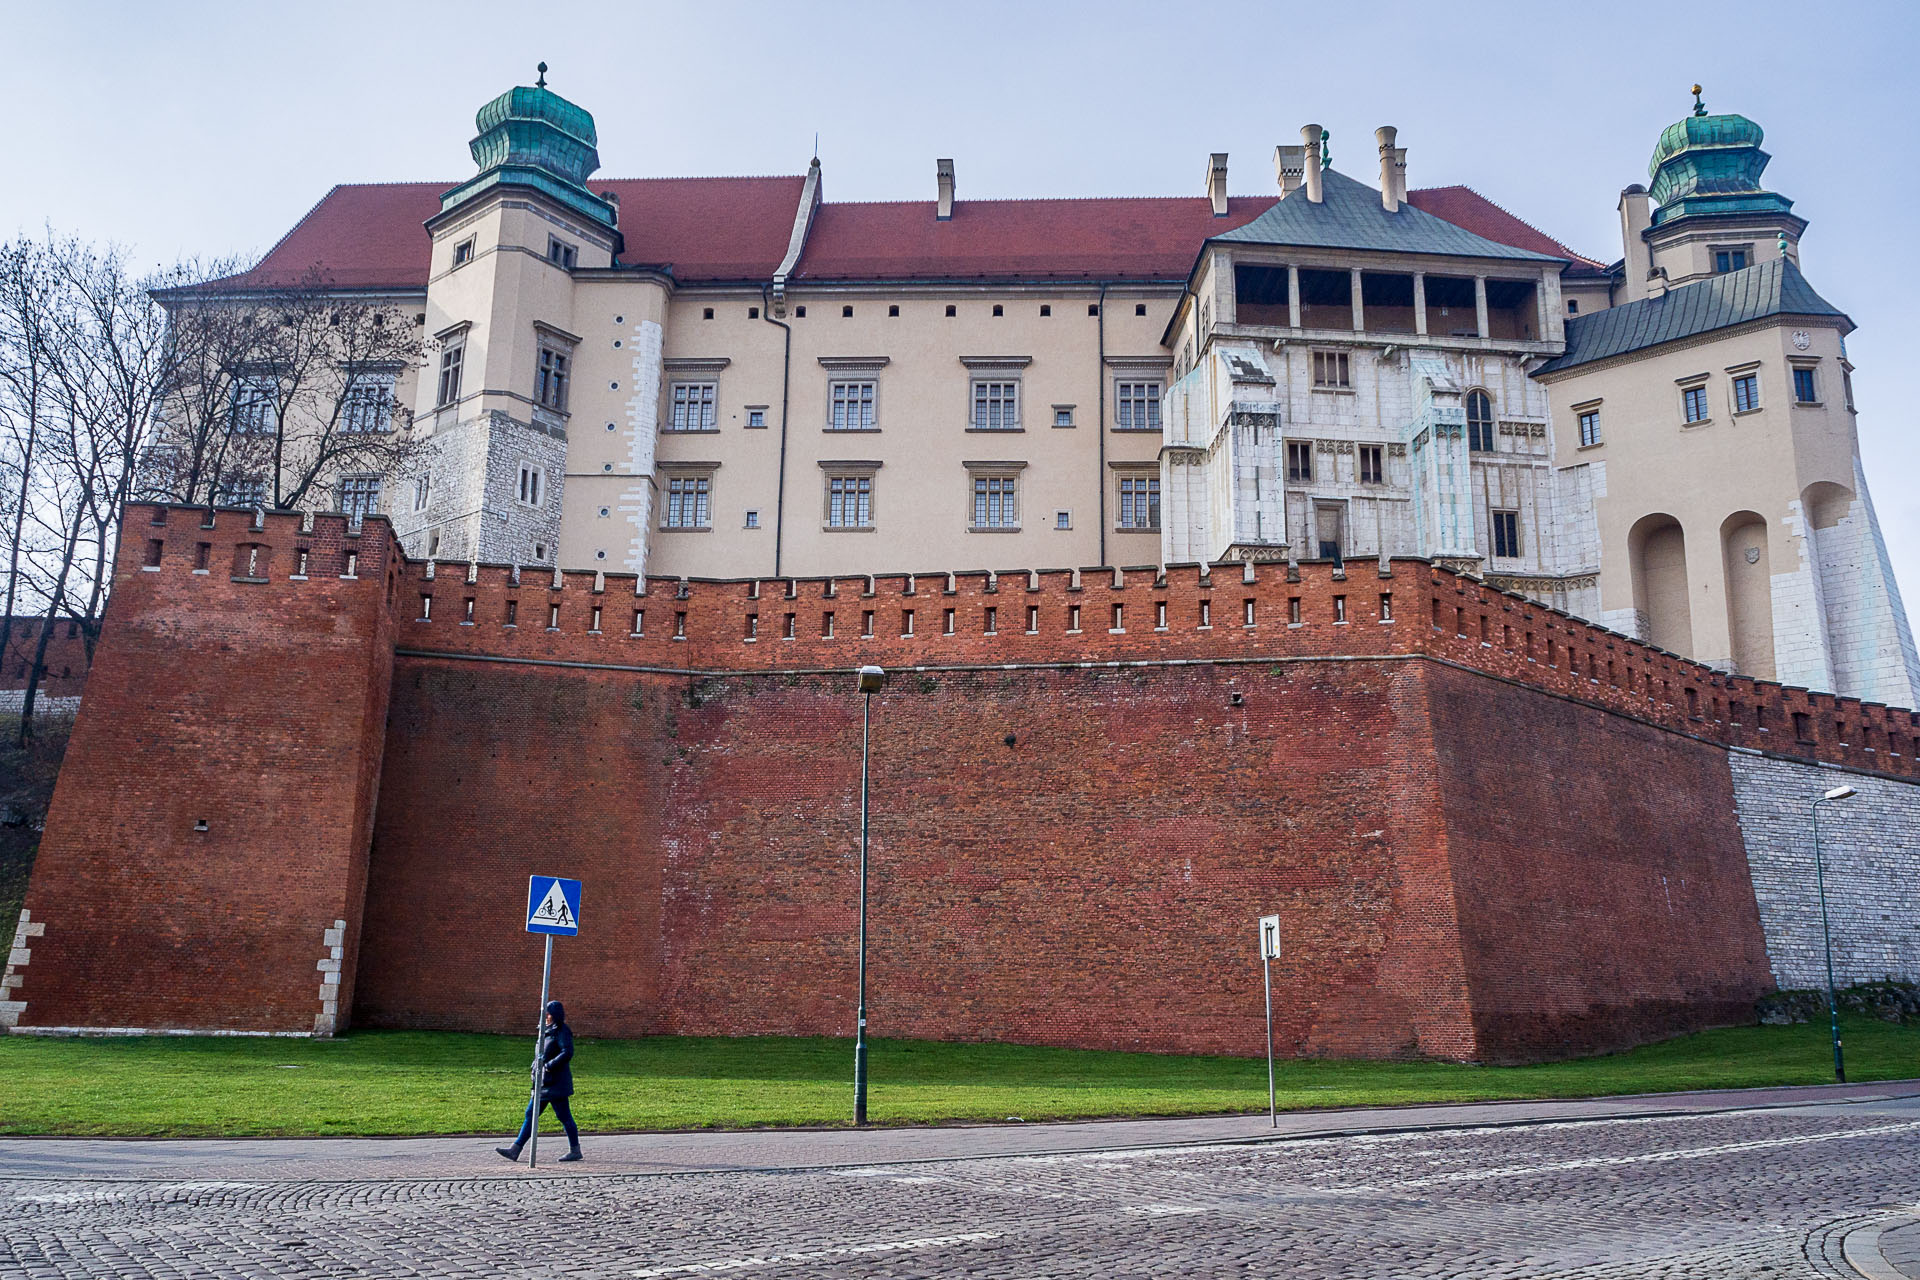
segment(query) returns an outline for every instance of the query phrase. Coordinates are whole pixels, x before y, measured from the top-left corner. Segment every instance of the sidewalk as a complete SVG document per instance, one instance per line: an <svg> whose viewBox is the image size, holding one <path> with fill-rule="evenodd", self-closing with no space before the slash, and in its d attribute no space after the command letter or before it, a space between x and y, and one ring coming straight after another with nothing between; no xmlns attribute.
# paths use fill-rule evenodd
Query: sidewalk
<svg viewBox="0 0 1920 1280"><path fill-rule="evenodd" d="M566 1150L563 1135L542 1133L540 1169L506 1163L492 1149L510 1136L307 1139L168 1139L0 1138L0 1179L204 1181L318 1181L677 1174L728 1171L760 1171L1255 1141L1441 1128L1460 1128L1920 1098L1920 1079L1896 1082L1620 1096L1596 1099L1504 1102L1285 1112L1271 1128L1266 1115L852 1130L767 1130L589 1135L582 1139L587 1161L567 1166L550 1163Z"/></svg>

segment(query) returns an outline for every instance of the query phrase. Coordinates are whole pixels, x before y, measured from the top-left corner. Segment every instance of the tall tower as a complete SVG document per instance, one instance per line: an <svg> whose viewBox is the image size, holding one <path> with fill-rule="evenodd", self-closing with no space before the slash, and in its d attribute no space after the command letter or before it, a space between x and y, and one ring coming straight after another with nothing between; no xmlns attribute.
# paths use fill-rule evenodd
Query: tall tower
<svg viewBox="0 0 1920 1280"><path fill-rule="evenodd" d="M470 149L480 172L441 197L442 210L425 224L433 240L427 307L430 353L416 408L416 429L430 437L429 464L421 474L398 477L394 523L410 555L552 565L558 546L571 394L579 327L574 320L576 270L611 266L621 246L616 206L584 185L599 163L592 115L544 87L545 63L535 87L515 87L480 108Z"/></svg>
<svg viewBox="0 0 1920 1280"><path fill-rule="evenodd" d="M1846 339L1854 324L1816 292L1799 269L1798 243L1807 223L1791 212L1791 201L1759 186L1767 161L1760 126L1743 116L1707 114L1696 89L1695 111L1662 132L1650 161L1651 191L1631 186L1622 196L1624 304L1567 320L1565 352L1535 372L1550 387L1557 467L1589 493L1601 568L1599 621L1676 652L1739 673L1901 705L1912 705L1920 689L1920 662L1861 467Z"/></svg>

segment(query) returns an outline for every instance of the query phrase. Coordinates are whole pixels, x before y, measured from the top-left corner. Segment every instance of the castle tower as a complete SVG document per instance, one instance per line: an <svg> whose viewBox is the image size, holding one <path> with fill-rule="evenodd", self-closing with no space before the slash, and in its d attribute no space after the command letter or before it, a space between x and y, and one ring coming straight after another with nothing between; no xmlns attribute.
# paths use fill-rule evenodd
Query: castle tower
<svg viewBox="0 0 1920 1280"><path fill-rule="evenodd" d="M1791 201L1758 185L1769 156L1759 149L1761 127L1740 115L1711 115L1696 101L1695 112L1663 131L1650 162L1652 190L1630 187L1622 197L1625 303L1566 321L1567 351L1535 372L1551 391L1557 467L1592 499L1601 571L1599 621L1686 656L1739 673L1908 706L1920 689L1920 663L1861 469L1846 338L1855 326L1816 292L1798 268L1798 243L1806 222L1791 213Z"/></svg>
<svg viewBox="0 0 1920 1280"><path fill-rule="evenodd" d="M441 197L442 211L426 223L433 242L428 298L429 366L421 382L415 425L431 439L430 464L422 475L398 477L395 528L412 556L553 565L558 549L580 324L575 321L575 273L612 266L622 245L616 200L591 192L585 184L599 164L594 123L588 112L545 87L543 63L538 84L511 89L480 108L470 149L480 172ZM636 306L663 308L665 300L643 290ZM632 316L634 325L659 317Z"/></svg>

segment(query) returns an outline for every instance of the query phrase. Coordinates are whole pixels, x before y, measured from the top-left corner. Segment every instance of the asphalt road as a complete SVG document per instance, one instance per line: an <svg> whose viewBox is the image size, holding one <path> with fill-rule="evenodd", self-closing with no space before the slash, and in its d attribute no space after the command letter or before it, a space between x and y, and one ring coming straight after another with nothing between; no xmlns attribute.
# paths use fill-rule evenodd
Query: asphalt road
<svg viewBox="0 0 1920 1280"><path fill-rule="evenodd" d="M394 1178L121 1178L20 1173L19 1142L0 1147L0 1276L12 1277L911 1276L1667 1277L1913 1276L1912 1224L1920 1217L1920 1096L1873 1097L1867 1085L1849 1093L1868 1100L1704 1113L1695 1111L1413 1131L957 1157L805 1168L742 1167L669 1174L594 1173L591 1163L539 1178L500 1164L501 1175Z"/></svg>

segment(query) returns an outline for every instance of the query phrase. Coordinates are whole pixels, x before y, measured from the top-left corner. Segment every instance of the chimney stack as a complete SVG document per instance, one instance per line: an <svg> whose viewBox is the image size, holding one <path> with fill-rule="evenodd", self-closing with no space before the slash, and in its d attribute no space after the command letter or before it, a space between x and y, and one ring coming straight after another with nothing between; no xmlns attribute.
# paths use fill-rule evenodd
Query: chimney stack
<svg viewBox="0 0 1920 1280"><path fill-rule="evenodd" d="M1313 203L1322 203L1324 195L1322 168L1322 136L1324 131L1319 124L1309 124L1301 128L1304 154L1304 183L1307 199Z"/></svg>
<svg viewBox="0 0 1920 1280"><path fill-rule="evenodd" d="M1211 153L1206 176L1206 192L1210 201L1213 217L1224 217L1228 214L1227 175L1227 153Z"/></svg>
<svg viewBox="0 0 1920 1280"><path fill-rule="evenodd" d="M954 161L949 158L936 160L938 196L937 195L937 220L950 220L953 214L955 191Z"/></svg>
<svg viewBox="0 0 1920 1280"><path fill-rule="evenodd" d="M1407 199L1405 148L1396 147L1397 129L1392 126L1380 126L1375 132L1379 150L1382 203L1387 212L1396 212Z"/></svg>
<svg viewBox="0 0 1920 1280"><path fill-rule="evenodd" d="M1305 164L1305 149L1299 146L1282 145L1275 147L1274 164L1282 199L1302 186Z"/></svg>
<svg viewBox="0 0 1920 1280"><path fill-rule="evenodd" d="M1651 251L1643 233L1651 226L1650 203L1647 189L1636 182L1622 191L1618 205L1623 241L1623 280L1625 300L1634 301L1650 295L1649 279L1652 273Z"/></svg>

